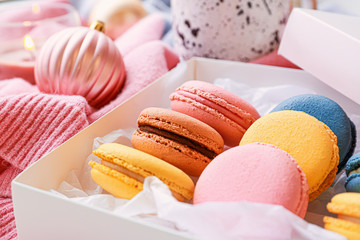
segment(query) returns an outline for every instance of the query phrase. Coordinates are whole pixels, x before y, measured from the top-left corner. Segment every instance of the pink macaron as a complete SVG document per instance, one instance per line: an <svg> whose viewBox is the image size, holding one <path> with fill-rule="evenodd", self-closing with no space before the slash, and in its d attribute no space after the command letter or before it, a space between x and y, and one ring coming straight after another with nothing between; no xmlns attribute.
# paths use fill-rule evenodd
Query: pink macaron
<svg viewBox="0 0 360 240"><path fill-rule="evenodd" d="M195 118L209 125L219 132L223 138L226 145L231 146L237 146L245 132L255 120L257 120L260 116L256 109L249 103L237 95L211 83L200 81L188 81L179 87L175 92L170 95L171 105L172 110L186 114Z"/></svg>
<svg viewBox="0 0 360 240"><path fill-rule="evenodd" d="M300 217L304 219L308 204L308 189L309 189L305 175L292 156L286 152L272 145L264 143L253 143L229 149L216 157L205 169L201 175L195 187L194 200L194 204L198 204L206 202L217 202L221 201L230 202L237 202L242 201L271 204L281 205Z"/></svg>

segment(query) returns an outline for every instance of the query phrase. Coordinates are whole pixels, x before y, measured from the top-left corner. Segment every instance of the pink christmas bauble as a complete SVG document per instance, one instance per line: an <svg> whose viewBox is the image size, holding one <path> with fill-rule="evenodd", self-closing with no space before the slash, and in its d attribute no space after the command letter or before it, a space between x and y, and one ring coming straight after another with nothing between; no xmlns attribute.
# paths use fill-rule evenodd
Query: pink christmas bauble
<svg viewBox="0 0 360 240"><path fill-rule="evenodd" d="M118 94L122 87L125 79L125 69L122 57L119 51L112 40L100 31L84 27L73 27L61 31L51 36L46 42L36 60L35 69L35 80L38 87L44 93L71 95L80 95L86 98L90 105L94 107L101 107L110 101Z"/></svg>

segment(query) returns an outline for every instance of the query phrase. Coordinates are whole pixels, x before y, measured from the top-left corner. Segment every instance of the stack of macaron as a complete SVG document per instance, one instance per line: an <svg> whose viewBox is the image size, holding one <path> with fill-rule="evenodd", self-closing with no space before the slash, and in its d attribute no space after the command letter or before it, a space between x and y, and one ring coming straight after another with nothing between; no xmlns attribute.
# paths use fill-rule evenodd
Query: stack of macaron
<svg viewBox="0 0 360 240"><path fill-rule="evenodd" d="M171 106L171 110L160 108L148 108L143 110L138 117L138 128L132 136L131 141L133 147L157 157L179 168L189 175L198 177L212 160L223 151L224 144L230 147L238 145L242 137L246 131L260 116L256 109L249 103L233 93L213 84L201 81L188 81L175 90L170 96Z"/></svg>
<svg viewBox="0 0 360 240"><path fill-rule="evenodd" d="M274 108L271 112L286 110L302 111L316 118L324 123L333 131L337 138L337 143L339 150L339 158L338 172L340 172L344 167L347 161L352 155L354 151L356 143L356 129L354 125L340 105L339 105L334 101L324 96L313 94L302 94L290 98L284 101Z"/></svg>
<svg viewBox="0 0 360 240"><path fill-rule="evenodd" d="M264 143L254 143L243 146L238 146L241 140L260 117L256 109L242 98L218 86L203 81L188 81L180 86L170 96L172 110L180 112L195 118L207 124L217 130L223 138L226 145L231 148L215 157L202 172L195 186L194 204L198 204L211 201L246 201L281 205L301 217L305 216L309 199L309 186L305 174L291 155L285 151L273 145Z"/></svg>
<svg viewBox="0 0 360 240"><path fill-rule="evenodd" d="M151 107L144 109L140 114L138 118L138 128L133 134L131 140L132 146L137 149L150 154L159 158L181 169L186 173L193 176L199 176L204 169L211 161L215 157L223 151L224 142L220 134L208 125L190 116L168 109Z"/></svg>
<svg viewBox="0 0 360 240"><path fill-rule="evenodd" d="M329 212L339 215L336 218L326 216L324 217L325 229L327 229L341 234L347 237L348 240L356 240L360 239L360 193L341 193L336 195L332 198L330 203L327 204L327 208Z"/></svg>
<svg viewBox="0 0 360 240"><path fill-rule="evenodd" d="M346 169L347 180L346 178L345 185L346 191L351 192L359 192L360 194L360 152L358 152L351 157L346 164L345 171Z"/></svg>
<svg viewBox="0 0 360 240"><path fill-rule="evenodd" d="M223 152L225 142L229 146L237 146L248 127L260 116L254 107L238 96L220 87L201 81L189 81L178 88L170 97L172 110L168 109L152 107L144 109L139 115L137 122L138 126L131 138L132 148L117 144L104 144L92 153L101 158L101 163L89 162L92 168L91 173L92 177L96 183L115 196L129 199L142 189L142 182L146 176L156 176L168 184L170 177L158 173L158 168L163 169L172 166L172 170L166 171L179 171L186 175L193 177L199 177L203 171L214 158ZM181 185L187 185L186 189L192 189L184 176ZM178 199L189 200L189 194Z"/></svg>
<svg viewBox="0 0 360 240"><path fill-rule="evenodd" d="M292 97L282 102L277 106L268 114L264 116L249 128L241 141L241 145L253 142L264 142L272 144L290 153L295 159L306 174L309 184L310 202L318 196L331 185L337 174L342 170L354 151L356 140L356 131L355 126L351 121L343 109L334 101L326 97L314 94L304 94Z"/></svg>
<svg viewBox="0 0 360 240"><path fill-rule="evenodd" d="M335 178L339 159L338 149L335 135L324 123L309 115L303 112L298 111L284 110L286 111L273 112L266 115L261 118L250 127L241 140L240 145L243 145L255 142L261 142L274 145L287 152L294 158L305 174L309 185L309 201L313 200L329 187Z"/></svg>
<svg viewBox="0 0 360 240"><path fill-rule="evenodd" d="M332 184L338 171L342 169L353 152L356 140L355 127L341 107L333 101L323 96L306 94L293 97L281 103L268 114L262 117L252 105L233 93L211 83L199 81L188 81L176 89L170 96L171 109L152 107L144 109L138 116L137 127L131 138L132 148L115 145L102 146L93 153L102 159L102 164L91 162L93 179L106 190L118 197L131 198L142 189L142 182L146 176L157 176L168 185L176 199L189 200L194 195L194 205L210 201L247 201L281 205L301 217L305 216L308 203L316 198ZM350 160L346 168L352 175L360 173L350 172L359 167ZM128 185L132 185L130 193L123 193ZM135 159L148 159L126 162L126 158ZM195 185L190 177L199 177ZM224 146L230 149L223 152ZM166 176L163 172L170 172Z"/></svg>

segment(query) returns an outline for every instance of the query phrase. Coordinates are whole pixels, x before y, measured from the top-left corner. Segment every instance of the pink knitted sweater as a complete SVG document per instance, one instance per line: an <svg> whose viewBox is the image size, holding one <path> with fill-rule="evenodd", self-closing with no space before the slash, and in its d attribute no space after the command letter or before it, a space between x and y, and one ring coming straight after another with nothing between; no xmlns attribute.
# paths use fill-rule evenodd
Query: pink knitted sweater
<svg viewBox="0 0 360 240"><path fill-rule="evenodd" d="M164 32L164 23L162 17L158 15L150 15L131 28L131 31L126 32L116 43L123 54L127 75L126 83L123 89L115 99L107 105L100 109L92 109L84 98L80 96L67 96L53 95L40 93L37 87L21 79L0 80L0 213L0 240L17 239L16 229L11 196L11 181L26 168L47 153L51 151L94 121L104 115L112 109L175 66L179 61L177 55L159 40ZM135 43L132 39L136 39Z"/></svg>

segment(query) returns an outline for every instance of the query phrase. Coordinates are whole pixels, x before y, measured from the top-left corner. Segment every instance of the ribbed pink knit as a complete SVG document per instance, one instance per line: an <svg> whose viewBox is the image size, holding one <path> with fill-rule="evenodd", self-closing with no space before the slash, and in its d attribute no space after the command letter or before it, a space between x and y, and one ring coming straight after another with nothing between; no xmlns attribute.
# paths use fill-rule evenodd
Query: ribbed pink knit
<svg viewBox="0 0 360 240"><path fill-rule="evenodd" d="M13 239L13 240L17 239L17 235L14 216L13 208L12 199L8 198L0 198L0 239L8 240Z"/></svg>
<svg viewBox="0 0 360 240"><path fill-rule="evenodd" d="M16 239L17 237L11 197L11 182L20 172L46 154L77 133L89 124L87 118L91 111L89 106L84 98L79 96L69 96L51 95L39 93L22 94L5 96L0 97L0 199L0 239Z"/></svg>
<svg viewBox="0 0 360 240"><path fill-rule="evenodd" d="M90 114L90 108L84 98L79 96L68 96L50 95L38 93L32 94L23 94L4 97L0 97L0 157L14 166L22 170L38 159L42 156L56 147L88 125L87 114Z"/></svg>
<svg viewBox="0 0 360 240"><path fill-rule="evenodd" d="M8 166L4 171L0 173L0 198L5 197L11 198L11 182L18 174L22 172L23 171L11 165L8 165ZM7 162L2 162L5 163Z"/></svg>

